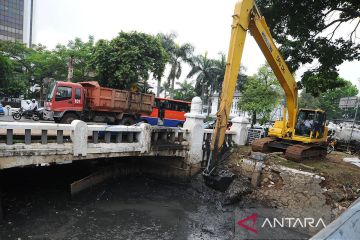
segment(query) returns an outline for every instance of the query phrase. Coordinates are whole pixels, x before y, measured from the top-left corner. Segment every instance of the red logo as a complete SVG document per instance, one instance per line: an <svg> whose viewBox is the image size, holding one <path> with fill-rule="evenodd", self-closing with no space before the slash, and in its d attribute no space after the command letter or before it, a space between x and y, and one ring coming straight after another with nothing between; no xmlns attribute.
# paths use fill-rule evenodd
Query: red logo
<svg viewBox="0 0 360 240"><path fill-rule="evenodd" d="M245 225L245 221L246 222L251 220L252 222L252 226L255 226L257 219L257 214L252 214L252 215L243 219L238 221L237 224L242 227L249 231L256 233L257 233L259 232L255 229L247 225Z"/></svg>

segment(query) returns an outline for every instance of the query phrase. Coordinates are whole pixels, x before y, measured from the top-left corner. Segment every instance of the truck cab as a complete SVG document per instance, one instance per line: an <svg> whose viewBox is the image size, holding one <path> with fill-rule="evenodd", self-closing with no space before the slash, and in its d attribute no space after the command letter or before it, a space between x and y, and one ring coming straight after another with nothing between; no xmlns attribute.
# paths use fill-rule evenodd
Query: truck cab
<svg viewBox="0 0 360 240"><path fill-rule="evenodd" d="M55 82L50 86L46 97L45 108L46 114L46 118L53 118L56 122L69 123L73 120L81 118L81 114L84 109L84 104L85 100L84 89L81 85L77 83L65 82Z"/></svg>

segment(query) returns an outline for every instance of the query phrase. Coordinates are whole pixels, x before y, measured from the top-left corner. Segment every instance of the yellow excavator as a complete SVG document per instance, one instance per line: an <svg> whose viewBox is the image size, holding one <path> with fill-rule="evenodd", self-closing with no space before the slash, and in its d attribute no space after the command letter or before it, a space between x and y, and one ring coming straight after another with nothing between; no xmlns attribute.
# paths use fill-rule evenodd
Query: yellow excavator
<svg viewBox="0 0 360 240"><path fill-rule="evenodd" d="M276 46L266 23L265 19L261 14L254 0L240 0L236 5L233 17L232 29L225 76L222 85L222 89L219 109L217 113L217 117L215 129L211 141L211 153L207 168L204 173L209 174L213 171L215 163L220 157L225 137L226 128L232 103L245 41L248 30L256 41L272 69L285 93L286 101L282 120L276 121L273 126L269 130L268 137L256 140L252 144L252 151L268 152L281 150L285 152L286 158L298 161L309 158L316 157L320 157L326 155L326 145L327 137L326 116L325 112L321 110L298 109L298 86L288 67Z"/></svg>

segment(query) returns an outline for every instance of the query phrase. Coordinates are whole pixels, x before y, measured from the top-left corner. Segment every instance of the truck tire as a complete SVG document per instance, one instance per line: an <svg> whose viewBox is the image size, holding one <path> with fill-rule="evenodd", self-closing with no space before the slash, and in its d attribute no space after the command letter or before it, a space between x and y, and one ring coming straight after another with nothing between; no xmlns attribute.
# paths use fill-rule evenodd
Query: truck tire
<svg viewBox="0 0 360 240"><path fill-rule="evenodd" d="M72 124L70 123L74 120L80 119L79 118L76 114L72 113L65 113L63 117L61 118L60 123L67 124Z"/></svg>
<svg viewBox="0 0 360 240"><path fill-rule="evenodd" d="M122 125L129 126L134 124L135 122L134 118L130 117L124 117L121 121L120 125L121 124Z"/></svg>

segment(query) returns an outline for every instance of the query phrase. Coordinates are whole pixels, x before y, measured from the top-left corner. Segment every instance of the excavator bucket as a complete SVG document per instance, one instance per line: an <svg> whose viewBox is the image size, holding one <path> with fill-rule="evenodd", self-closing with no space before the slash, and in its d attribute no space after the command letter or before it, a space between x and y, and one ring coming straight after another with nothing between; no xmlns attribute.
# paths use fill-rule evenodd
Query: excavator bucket
<svg viewBox="0 0 360 240"><path fill-rule="evenodd" d="M206 185L216 190L224 192L229 186L235 177L235 174L226 169L225 165L231 154L230 150L230 146L224 145L221 150L220 154L215 151L211 152L208 162L207 166L203 173L204 180Z"/></svg>

